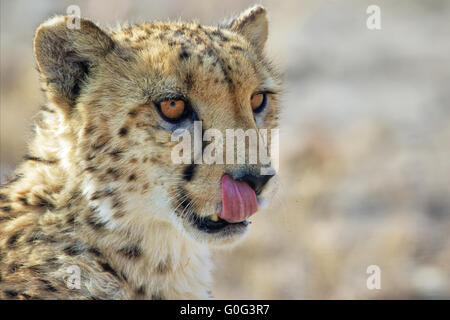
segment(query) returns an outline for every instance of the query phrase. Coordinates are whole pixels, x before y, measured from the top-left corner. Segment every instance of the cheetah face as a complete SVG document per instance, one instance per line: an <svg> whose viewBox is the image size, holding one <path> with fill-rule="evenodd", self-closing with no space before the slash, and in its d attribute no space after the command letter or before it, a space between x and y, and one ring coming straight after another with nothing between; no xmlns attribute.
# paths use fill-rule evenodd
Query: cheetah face
<svg viewBox="0 0 450 320"><path fill-rule="evenodd" d="M259 161L251 162L247 156L240 164L226 159L237 147L227 149L224 142L221 156L218 148L214 152L215 162L204 161L205 154L211 151L211 145L220 141L219 134L226 140L228 130L249 130L259 136L262 129L270 130L276 127L278 111L277 101L279 85L276 74L264 58L262 52L267 36L267 21L263 7L254 7L224 27L208 27L195 24L175 24L162 23L144 24L126 28L108 34L87 20L81 20L81 30L68 30L65 24L67 18L55 18L38 30L35 43L36 55L49 99L65 113L70 124L79 134L76 160L89 178L84 183L84 192L98 207L102 217L112 229L135 223L142 225L156 221L168 223L197 241L210 244L231 244L242 238L248 228L248 218L258 210L269 194L273 193L276 184L272 174L263 174L262 169L270 166ZM189 148L177 153L185 133L192 138ZM190 156L190 161L181 163L174 159L174 155ZM212 128L216 134L213 139L205 134ZM249 154L250 143L244 143L244 151ZM200 144L193 141L200 133Z"/></svg>

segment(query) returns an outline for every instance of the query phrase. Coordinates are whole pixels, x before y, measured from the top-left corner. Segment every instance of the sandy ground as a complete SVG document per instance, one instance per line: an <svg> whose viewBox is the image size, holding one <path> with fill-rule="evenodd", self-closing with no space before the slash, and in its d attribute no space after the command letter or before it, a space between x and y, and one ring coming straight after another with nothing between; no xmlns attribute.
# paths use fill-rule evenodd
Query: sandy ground
<svg viewBox="0 0 450 320"><path fill-rule="evenodd" d="M375 1L381 7L381 30L366 29L366 7L374 1L261 1L268 8L271 21L267 53L284 72L285 90L281 127L280 192L274 196L272 208L253 216L249 238L233 250L215 252L214 293L216 298L284 299L325 298L450 298L450 150L450 2L444 0L422 1ZM1 45L0 174L3 181L25 153L27 140L31 137L33 116L44 101L40 91L31 48L34 29L46 18L56 13L63 13L69 4L79 4L83 14L107 26L126 19L133 21L174 18L197 19L203 23L214 23L249 6L252 2L240 1L115 1L1 1ZM367 290L367 270L369 265L377 265L381 271L381 290Z"/></svg>

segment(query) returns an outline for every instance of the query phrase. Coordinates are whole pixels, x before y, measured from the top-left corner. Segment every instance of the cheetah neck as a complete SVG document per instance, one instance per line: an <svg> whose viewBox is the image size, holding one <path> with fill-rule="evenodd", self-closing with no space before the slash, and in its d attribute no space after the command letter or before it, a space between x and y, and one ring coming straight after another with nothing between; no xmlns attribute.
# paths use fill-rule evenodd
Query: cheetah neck
<svg viewBox="0 0 450 320"><path fill-rule="evenodd" d="M150 201L145 205L136 198L129 196L129 198L120 197L117 193L105 191L112 189L104 186L88 187L97 184L88 178L88 184L84 183L83 196L87 202L87 209L83 217L84 223L83 234L91 243L107 253L113 268L117 269L126 280L136 297L158 299L205 298L209 298L210 270L211 266L209 249L204 245L194 241L174 226L170 220L165 220L160 217L169 217L174 215L170 208L162 204L157 204L155 199L146 199Z"/></svg>

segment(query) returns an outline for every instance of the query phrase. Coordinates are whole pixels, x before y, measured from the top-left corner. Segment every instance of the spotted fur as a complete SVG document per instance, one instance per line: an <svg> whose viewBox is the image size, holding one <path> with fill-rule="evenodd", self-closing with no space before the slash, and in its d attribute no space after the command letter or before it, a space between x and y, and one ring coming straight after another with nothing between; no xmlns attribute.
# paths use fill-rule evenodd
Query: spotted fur
<svg viewBox="0 0 450 320"><path fill-rule="evenodd" d="M276 73L264 57L263 49L267 36L267 21L264 7L255 6L223 26L213 27L190 23L155 22L124 27L106 32L89 20L81 19L81 29L69 29L66 21L72 17L56 16L41 25L36 32L34 48L42 83L48 102L41 110L29 152L11 178L0 190L0 299L172 299L209 297L210 271L209 245L221 246L236 243L243 236L230 231L220 234L204 234L190 225L190 219L207 216L217 212L221 202L220 177L238 170L257 170L259 165L181 165L171 163L171 151L175 143L170 138L174 127L164 122L153 104L163 99L182 97L189 100L205 128L216 128L223 131L228 128L259 128L249 105L249 98L255 90L271 90L270 107L259 125L270 129L276 126L279 83ZM68 286L73 265L81 271L81 287L73 289Z"/></svg>

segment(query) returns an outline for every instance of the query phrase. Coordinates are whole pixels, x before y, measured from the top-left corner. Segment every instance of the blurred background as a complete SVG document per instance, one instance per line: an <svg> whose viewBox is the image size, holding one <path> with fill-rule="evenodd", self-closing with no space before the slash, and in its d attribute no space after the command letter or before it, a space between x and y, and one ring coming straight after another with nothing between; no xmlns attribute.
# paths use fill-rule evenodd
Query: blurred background
<svg viewBox="0 0 450 320"><path fill-rule="evenodd" d="M214 253L215 265L213 295L219 299L311 299L450 298L450 4L447 0L413 1L274 0L261 2L269 11L270 29L267 53L284 73L285 90L280 128L280 193L276 195L271 209L253 216L249 238L236 248ZM25 154L26 143L32 136L33 116L44 102L39 86L32 49L33 34L39 24L54 14L64 14L69 5L75 4L80 7L82 16L92 18L104 27L115 26L117 22L135 22L172 19L197 20L204 24L215 24L252 5L253 1L232 0L224 1L177 0L151 1L24 1L1 0L1 45L0 174L2 183ZM381 8L381 30L368 30L366 9L373 3ZM367 269L372 264L381 269L381 290L369 290L366 285Z"/></svg>

